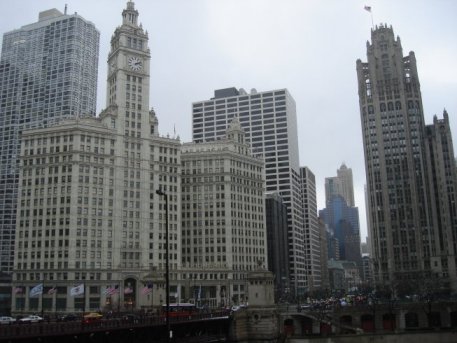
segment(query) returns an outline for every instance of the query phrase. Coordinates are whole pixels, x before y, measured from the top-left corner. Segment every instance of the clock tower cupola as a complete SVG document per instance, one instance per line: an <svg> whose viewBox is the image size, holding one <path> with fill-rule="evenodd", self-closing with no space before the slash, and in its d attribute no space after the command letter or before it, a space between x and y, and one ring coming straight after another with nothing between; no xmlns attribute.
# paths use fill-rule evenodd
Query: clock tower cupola
<svg viewBox="0 0 457 343"><path fill-rule="evenodd" d="M127 25L138 26L137 22L138 18L138 12L134 7L134 3L130 0L127 4L127 9L124 9L122 13L123 21L123 25Z"/></svg>
<svg viewBox="0 0 457 343"><path fill-rule="evenodd" d="M146 128L149 124L141 122L149 117L149 88L150 78L149 74L150 54L148 46L148 33L144 31L142 25L137 23L139 14L133 1L128 1L126 7L122 12L122 25L116 28L111 39L111 49L108 56L107 95L106 104L107 108L111 108L111 113L115 116L116 126L119 131L137 137L142 136L147 132Z"/></svg>

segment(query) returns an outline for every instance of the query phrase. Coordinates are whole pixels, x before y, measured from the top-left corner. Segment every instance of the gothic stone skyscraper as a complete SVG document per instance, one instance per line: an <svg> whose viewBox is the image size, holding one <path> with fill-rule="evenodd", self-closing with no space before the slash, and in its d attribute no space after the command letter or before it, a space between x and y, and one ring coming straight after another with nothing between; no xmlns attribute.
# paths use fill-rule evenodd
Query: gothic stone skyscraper
<svg viewBox="0 0 457 343"><path fill-rule="evenodd" d="M432 151L426 139L423 108L415 55L411 51L407 56L403 56L400 38L394 38L393 28L380 25L371 31L371 43L367 41L367 62L357 61L357 72L359 88L359 98L363 135L369 213L373 254L375 283L401 287L424 284L418 280L442 280L443 286L455 288L455 248L450 244L442 251L443 240L454 239L455 231L451 223L444 222L440 213L454 210L455 206L448 200L441 202L435 200L438 192L434 184L429 181L432 176L427 150ZM443 176L454 185L453 173ZM436 224L439 220L446 228L442 231ZM437 168L445 164L433 163ZM435 154L435 158L441 158L442 154Z"/></svg>
<svg viewBox="0 0 457 343"><path fill-rule="evenodd" d="M111 50L108 57L107 96L107 107L97 118L82 116L66 120L52 127L24 131L21 153L21 180L18 210L21 218L17 226L18 236L14 263L13 286L23 291L14 295L13 310L35 311L39 309L68 311L96 309L138 308L160 304L160 294L164 300L163 275L165 269L166 213L165 203L155 192L159 189L167 193L169 206L170 278L173 283L181 263L181 249L180 144L179 139L158 136L158 119L149 107L149 74L150 52L148 46L148 35L138 23L138 12L130 0L122 14L122 25L116 28L111 40ZM41 299L28 297L31 287L44 281L45 293ZM68 297L70 287L83 283L87 286L84 296ZM152 293L141 291L151 283L155 286ZM57 293L47 295L47 289L57 287ZM117 295L106 290L117 286Z"/></svg>
<svg viewBox="0 0 457 343"><path fill-rule="evenodd" d="M99 33L93 24L76 14L68 15L53 9L40 13L38 22L23 26L19 29L5 33L3 39L0 69L0 154L0 271L11 272L13 267L13 251L15 234L17 193L18 187L20 139L22 130L31 128L44 127L63 118L67 118L79 114L95 115L99 43Z"/></svg>

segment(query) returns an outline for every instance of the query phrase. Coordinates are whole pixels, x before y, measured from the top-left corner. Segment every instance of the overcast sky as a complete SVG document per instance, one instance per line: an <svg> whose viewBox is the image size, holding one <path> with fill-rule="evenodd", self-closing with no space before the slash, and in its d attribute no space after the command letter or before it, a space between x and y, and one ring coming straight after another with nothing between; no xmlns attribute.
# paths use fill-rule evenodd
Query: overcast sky
<svg viewBox="0 0 457 343"><path fill-rule="evenodd" d="M287 87L297 104L300 164L308 167L316 174L318 209L325 207L324 178L336 175L336 170L343 162L353 170L357 206L359 207L362 241L366 235L366 224L364 192L365 177L355 63L358 58L366 62L366 42L371 39L372 17L364 8L371 5L374 24L384 23L393 27L395 35L401 38L404 56L411 50L416 54L424 107L426 123L431 123L435 113L441 118L444 107L448 111L455 143L457 132L457 1L453 0L240 0L136 0L135 5L139 12L139 20L149 33L149 45L151 53L151 85L150 104L157 112L160 134L173 133L174 125L183 142L191 141L191 103L212 98L214 89L232 87L265 91ZM121 12L126 6L126 0L0 0L0 34L37 21L39 11L56 8L63 12L66 3L70 14L76 12L96 25L101 34L100 41L98 112L105 107L106 63L111 35L121 23Z"/></svg>

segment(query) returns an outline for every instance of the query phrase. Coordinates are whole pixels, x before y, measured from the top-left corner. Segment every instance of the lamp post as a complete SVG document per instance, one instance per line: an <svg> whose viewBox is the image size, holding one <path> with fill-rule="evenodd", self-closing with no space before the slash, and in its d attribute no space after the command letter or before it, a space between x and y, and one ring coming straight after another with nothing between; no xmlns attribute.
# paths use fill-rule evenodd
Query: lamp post
<svg viewBox="0 0 457 343"><path fill-rule="evenodd" d="M166 322L167 338L167 342L169 342L171 338L172 333L170 329L169 312L169 274L169 225L168 220L169 222L168 215L168 194L161 190L156 190L156 195L163 196L165 200L166 212L165 211L166 219L165 229L166 239L165 243L166 247L166 255L165 264L166 270L165 274L166 282Z"/></svg>

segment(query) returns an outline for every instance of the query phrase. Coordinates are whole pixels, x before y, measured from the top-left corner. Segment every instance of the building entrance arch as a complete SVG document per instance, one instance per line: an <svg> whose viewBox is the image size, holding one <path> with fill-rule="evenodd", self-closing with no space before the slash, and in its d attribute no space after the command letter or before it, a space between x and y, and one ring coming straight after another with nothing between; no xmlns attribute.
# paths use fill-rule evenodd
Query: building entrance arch
<svg viewBox="0 0 457 343"><path fill-rule="evenodd" d="M128 278L124 280L123 291L124 306L125 310L129 310L133 311L136 307L137 301L137 280L133 278Z"/></svg>

